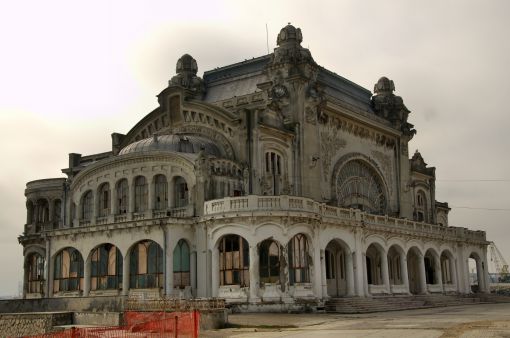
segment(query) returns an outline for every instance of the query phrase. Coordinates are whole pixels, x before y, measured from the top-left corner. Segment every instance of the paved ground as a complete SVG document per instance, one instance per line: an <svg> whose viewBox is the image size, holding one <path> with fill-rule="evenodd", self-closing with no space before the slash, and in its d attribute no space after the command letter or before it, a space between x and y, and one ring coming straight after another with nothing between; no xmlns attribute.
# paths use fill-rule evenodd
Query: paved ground
<svg viewBox="0 0 510 338"><path fill-rule="evenodd" d="M328 337L402 337L423 338L436 337L447 338L460 337L464 338L481 337L503 337L510 338L510 303L501 304L486 304L436 308L356 315L308 314L229 314L229 324L233 327L226 329L205 331L200 334L204 337L262 337L266 338L279 337L311 337L315 338Z"/></svg>

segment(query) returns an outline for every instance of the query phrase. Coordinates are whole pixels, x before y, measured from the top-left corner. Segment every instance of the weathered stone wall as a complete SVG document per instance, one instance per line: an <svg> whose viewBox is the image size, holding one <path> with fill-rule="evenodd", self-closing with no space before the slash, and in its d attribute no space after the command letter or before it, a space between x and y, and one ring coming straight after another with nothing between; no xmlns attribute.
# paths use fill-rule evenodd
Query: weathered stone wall
<svg viewBox="0 0 510 338"><path fill-rule="evenodd" d="M119 326L123 325L123 314L120 312L75 312L73 315L73 324L78 325L85 325L108 326Z"/></svg>
<svg viewBox="0 0 510 338"><path fill-rule="evenodd" d="M44 334L45 333L52 332L54 326L72 324L73 317L71 312L67 312L63 313L30 313L8 314L0 314L0 337L16 337L28 335Z"/></svg>
<svg viewBox="0 0 510 338"><path fill-rule="evenodd" d="M125 298L117 296L113 297L79 297L57 298L27 299L18 299L0 300L0 313L9 313L40 312L54 312L65 311L78 312L82 311L101 312L108 311L115 312L119 312L123 311L124 307Z"/></svg>
<svg viewBox="0 0 510 338"><path fill-rule="evenodd" d="M227 309L219 310L200 311L200 330L204 330L217 329L224 328L227 321Z"/></svg>

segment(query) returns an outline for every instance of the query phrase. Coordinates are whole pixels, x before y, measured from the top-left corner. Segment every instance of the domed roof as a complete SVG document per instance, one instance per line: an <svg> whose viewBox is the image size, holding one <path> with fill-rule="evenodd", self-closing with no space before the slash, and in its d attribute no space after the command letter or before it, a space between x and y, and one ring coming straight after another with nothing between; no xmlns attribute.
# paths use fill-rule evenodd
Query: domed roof
<svg viewBox="0 0 510 338"><path fill-rule="evenodd" d="M130 144L122 149L119 153L119 155L151 151L167 151L185 153L199 153L202 149L207 154L212 155L217 157L221 157L221 152L216 144L215 144L210 140L199 136L189 135L161 135L155 136L148 138Z"/></svg>

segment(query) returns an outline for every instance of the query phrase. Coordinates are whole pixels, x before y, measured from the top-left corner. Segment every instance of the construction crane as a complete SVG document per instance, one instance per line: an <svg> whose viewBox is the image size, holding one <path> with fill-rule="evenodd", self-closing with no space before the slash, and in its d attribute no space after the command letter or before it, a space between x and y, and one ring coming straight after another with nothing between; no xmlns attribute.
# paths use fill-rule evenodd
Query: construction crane
<svg viewBox="0 0 510 338"><path fill-rule="evenodd" d="M491 259L495 267L496 273L500 282L510 282L509 266L508 264L499 250L496 246L494 242L490 241L489 248Z"/></svg>

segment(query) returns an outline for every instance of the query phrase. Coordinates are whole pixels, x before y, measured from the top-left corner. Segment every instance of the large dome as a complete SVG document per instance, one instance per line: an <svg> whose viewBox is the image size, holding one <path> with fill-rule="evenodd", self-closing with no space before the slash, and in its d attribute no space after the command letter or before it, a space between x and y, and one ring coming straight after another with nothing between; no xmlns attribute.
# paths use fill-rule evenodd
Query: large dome
<svg viewBox="0 0 510 338"><path fill-rule="evenodd" d="M207 154L212 155L217 157L221 157L221 152L217 146L212 141L202 137L189 135L161 135L148 138L132 143L122 149L118 155L151 151L168 151L186 153L197 153L203 150Z"/></svg>

